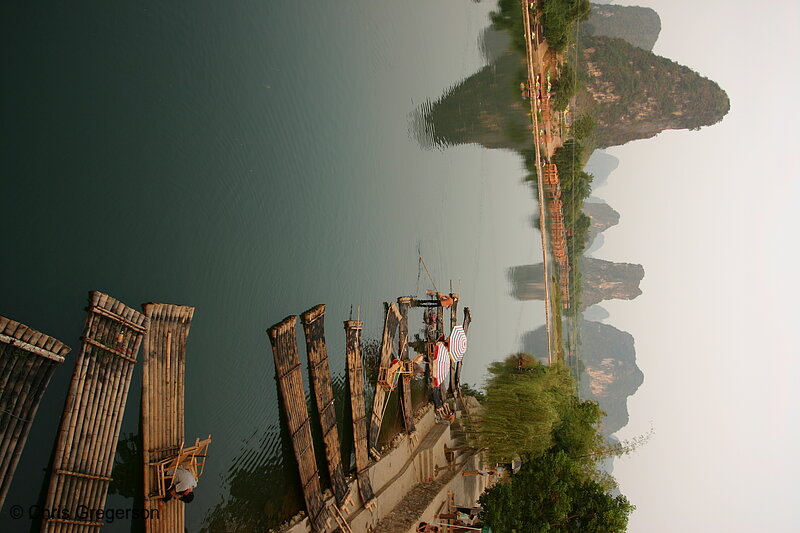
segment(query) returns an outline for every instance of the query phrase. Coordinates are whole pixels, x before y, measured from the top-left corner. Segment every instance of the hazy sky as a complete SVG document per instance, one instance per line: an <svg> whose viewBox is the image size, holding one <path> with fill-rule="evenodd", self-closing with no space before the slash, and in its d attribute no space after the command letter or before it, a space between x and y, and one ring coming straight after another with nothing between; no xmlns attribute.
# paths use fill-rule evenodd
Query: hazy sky
<svg viewBox="0 0 800 533"><path fill-rule="evenodd" d="M642 0L636 3L657 10L663 26L654 50L718 82L731 98L731 110L720 124L697 131L664 132L657 137L609 150L621 163L598 194L622 215L619 225L606 231L604 245L594 256L644 265L643 295L636 299L602 304L612 314L607 322L634 335L638 362L645 376L644 383L628 403L631 421L618 435L627 439L655 428L655 436L640 451L615 463L615 474L623 491L637 507L630 522L630 532L800 532L800 389L797 385L800 361L794 329L798 316L797 248L798 208L798 104L795 95L800 85L800 64L798 60L800 9L797 1L773 1L762 7L753 2L712 0Z"/></svg>

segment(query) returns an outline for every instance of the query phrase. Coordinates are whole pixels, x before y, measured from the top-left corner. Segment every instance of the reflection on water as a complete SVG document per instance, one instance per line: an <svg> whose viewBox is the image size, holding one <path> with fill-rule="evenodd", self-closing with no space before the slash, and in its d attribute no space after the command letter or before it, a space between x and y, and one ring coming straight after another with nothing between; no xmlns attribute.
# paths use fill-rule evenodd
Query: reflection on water
<svg viewBox="0 0 800 533"><path fill-rule="evenodd" d="M214 443L186 525L189 531L259 531L289 516L300 504L292 449L283 432L267 328L289 314L325 302L330 324L342 324L350 304L361 304L366 353L374 353L382 327L383 300L420 292L417 249L420 245L437 284L453 283L475 312L465 373L479 383L485 364L517 349L522 331L508 315L541 324L541 310L513 300L504 272L509 265L533 263L542 254L526 223L536 206L520 179L519 157L468 147L427 151L408 135L409 113L422 102L420 117L434 113L432 98L485 65L475 43L493 5L465 3L456 11L448 4L418 0L341 4L246 0L229 5L200 0L189 11L174 3L146 0L133 4L106 3L85 11L65 6L9 13L6 36L21 54L6 76L14 105L3 122L16 135L0 148L6 167L4 220L12 260L0 262L3 296L0 312L69 342L76 353L86 291L100 288L133 306L149 300L196 306L197 310L186 350L186 439L211 433ZM70 357L55 373L32 427L6 505L36 503L75 361ZM110 506L130 508L141 474L139 442L140 370L136 370L126 405ZM326 332L343 441L350 439L350 412L344 396L344 331L334 325ZM430 147L449 146L447 120L437 120ZM386 433L394 432L401 423L396 413L386 412ZM131 525L122 521L103 527L106 532L129 531ZM20 529L2 514L0 532ZM343 445L345 464L352 455L351 445Z"/></svg>

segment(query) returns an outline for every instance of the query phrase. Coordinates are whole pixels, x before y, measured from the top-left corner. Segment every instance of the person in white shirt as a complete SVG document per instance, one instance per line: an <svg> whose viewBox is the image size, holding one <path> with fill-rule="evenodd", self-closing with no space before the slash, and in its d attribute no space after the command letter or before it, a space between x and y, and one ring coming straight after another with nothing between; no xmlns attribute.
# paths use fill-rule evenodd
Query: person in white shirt
<svg viewBox="0 0 800 533"><path fill-rule="evenodd" d="M197 481L190 471L182 467L177 467L173 477L172 484L168 490L168 494L164 497L164 501L169 501L173 498L177 498L185 503L190 503L194 498L193 490L197 485Z"/></svg>

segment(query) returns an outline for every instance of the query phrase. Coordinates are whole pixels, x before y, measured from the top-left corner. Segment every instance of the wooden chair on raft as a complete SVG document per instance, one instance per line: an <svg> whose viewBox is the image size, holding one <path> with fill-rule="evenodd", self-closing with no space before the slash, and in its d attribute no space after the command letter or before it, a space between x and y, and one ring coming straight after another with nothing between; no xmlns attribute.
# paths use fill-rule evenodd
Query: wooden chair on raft
<svg viewBox="0 0 800 533"><path fill-rule="evenodd" d="M414 364L421 358L419 357L412 360L406 360L402 361L396 360L388 367L383 367L379 368L378 385L388 392L395 390L400 376L402 375L409 378L414 374Z"/></svg>
<svg viewBox="0 0 800 533"><path fill-rule="evenodd" d="M186 447L182 443L176 455L154 462L149 463L150 466L156 469L157 479L157 493L150 495L148 499L161 499L166 496L173 479L176 468L181 467L190 472L197 481L203 473L208 449L211 442L211 435L201 441L198 437L194 445Z"/></svg>

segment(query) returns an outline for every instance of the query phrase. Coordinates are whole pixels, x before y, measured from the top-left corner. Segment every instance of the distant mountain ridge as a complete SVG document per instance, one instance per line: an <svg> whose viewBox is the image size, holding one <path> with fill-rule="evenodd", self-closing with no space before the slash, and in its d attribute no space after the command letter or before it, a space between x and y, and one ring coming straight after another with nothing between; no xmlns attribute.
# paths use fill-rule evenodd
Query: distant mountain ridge
<svg viewBox="0 0 800 533"><path fill-rule="evenodd" d="M580 26L582 36L593 36L597 35L620 38L635 46L651 51L659 36L661 28L661 21L657 12L651 8L635 6L601 5L592 2L590 18Z"/></svg>
<svg viewBox="0 0 800 533"><path fill-rule="evenodd" d="M606 324L582 319L580 325L582 344L581 352L583 371L579 387L580 398L596 401L607 415L602 420L601 431L603 435L609 436L627 425L629 418L626 399L637 391L644 381L644 376L637 364L633 337L628 333ZM523 339L523 350L534 355L546 354L547 344L547 336L544 326L524 334Z"/></svg>
<svg viewBox="0 0 800 533"><path fill-rule="evenodd" d="M618 263L585 256L581 258L580 271L582 275L582 308L588 307L604 300L615 299L632 300L642 293L639 285L644 276L644 268L640 265L625 263ZM509 269L508 274L512 289L512 295L519 300L544 300L544 274L542 262L537 264L516 266Z"/></svg>

